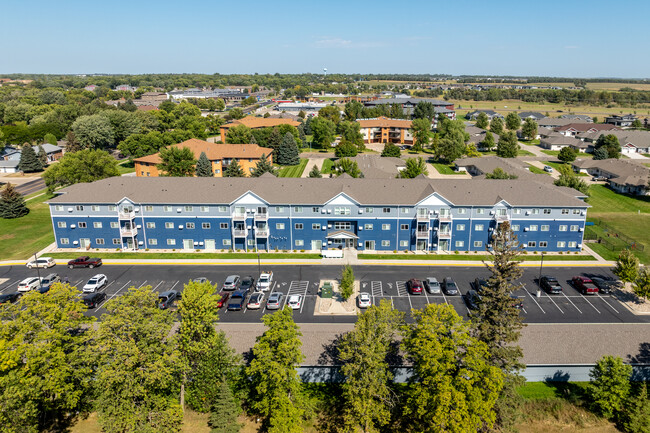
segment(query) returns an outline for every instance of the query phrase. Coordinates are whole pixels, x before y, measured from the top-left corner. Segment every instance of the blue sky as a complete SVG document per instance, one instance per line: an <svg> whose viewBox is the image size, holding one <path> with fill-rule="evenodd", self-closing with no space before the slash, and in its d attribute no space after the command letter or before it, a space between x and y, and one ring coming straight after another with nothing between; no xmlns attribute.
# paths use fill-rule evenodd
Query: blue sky
<svg viewBox="0 0 650 433"><path fill-rule="evenodd" d="M332 73L445 73L453 74L567 76L572 77L650 77L649 29L650 2L641 0L623 2L574 0L556 1L405 1L338 1L201 1L135 0L129 1L22 0L5 3L0 10L3 17L0 33L4 42L0 57L0 73L183 73L289 73L320 72L324 66Z"/></svg>

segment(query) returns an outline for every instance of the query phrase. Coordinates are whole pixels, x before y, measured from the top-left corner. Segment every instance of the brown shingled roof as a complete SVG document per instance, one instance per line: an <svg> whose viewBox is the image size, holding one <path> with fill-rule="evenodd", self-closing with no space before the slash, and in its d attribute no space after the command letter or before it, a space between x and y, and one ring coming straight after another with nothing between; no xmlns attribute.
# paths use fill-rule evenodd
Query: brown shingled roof
<svg viewBox="0 0 650 433"><path fill-rule="evenodd" d="M273 152L273 149L261 147L255 144L219 144L211 143L197 139L191 139L184 142L172 145L174 147L181 148L188 147L197 159L200 157L201 152L205 152L209 160L213 161L225 158L234 158L238 159L259 158L263 155L268 156ZM158 153L134 159L135 162L159 164L161 161Z"/></svg>
<svg viewBox="0 0 650 433"><path fill-rule="evenodd" d="M401 128L411 128L412 123L410 120L396 119L388 118L383 116L378 118L368 119L361 119L357 121L361 126L361 128L390 127Z"/></svg>
<svg viewBox="0 0 650 433"><path fill-rule="evenodd" d="M222 128L228 129L228 128L240 125L244 125L252 129L258 128L279 126L280 125L286 124L297 127L301 124L298 122L290 119L278 118L268 118L249 116L238 120L235 120L229 123L222 125Z"/></svg>

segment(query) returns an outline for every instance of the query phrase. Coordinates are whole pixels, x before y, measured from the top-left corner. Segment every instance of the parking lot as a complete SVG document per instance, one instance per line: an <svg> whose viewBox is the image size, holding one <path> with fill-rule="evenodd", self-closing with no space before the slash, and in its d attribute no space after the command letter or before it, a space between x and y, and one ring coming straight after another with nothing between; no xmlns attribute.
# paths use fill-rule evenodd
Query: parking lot
<svg viewBox="0 0 650 433"><path fill-rule="evenodd" d="M522 315L527 323L623 323L650 322L650 317L634 315L615 298L610 295L602 294L584 296L570 285L569 280L576 275L612 277L608 267L587 267L583 268L546 266L542 274L556 276L563 287L563 294L549 295L541 290L541 297L536 297L539 268L524 267L524 276L520 279L521 288L513 293L523 301ZM81 288L95 273L107 274L108 283L102 290L106 295L106 301L87 313L99 317L106 312L106 302L123 294L130 287L150 286L152 291L160 293L169 290L183 291L183 285L193 278L206 277L220 289L226 277L231 274L258 277L258 266L211 266L205 265L149 266L106 265L93 269L70 269L60 266L45 270L40 270L41 276L51 272L57 272L63 280L66 276L71 284ZM370 266L355 266L354 270L356 279L360 282L361 291L370 293L375 304L384 299L391 302L395 308L407 312L414 308L419 309L431 303L447 303L452 305L460 315L466 316L469 310L462 296L433 295L425 292L419 295L408 295L405 282L411 278L436 277L440 282L445 277L453 277L463 295L468 292L471 283L476 277L487 278L490 274L484 267ZM264 299L272 292L282 292L285 296L282 303L286 303L288 295L301 294L303 301L300 309L293 312L297 322L311 323L354 322L355 316L332 316L314 315L319 285L321 281L340 277L340 266L273 266L274 280ZM35 276L37 271L19 267L0 268L0 293L8 293L15 290L19 282L28 276ZM264 302L259 310L228 311L223 307L219 313L221 322L258 322L264 314L270 313ZM268 270L262 266L262 271Z"/></svg>

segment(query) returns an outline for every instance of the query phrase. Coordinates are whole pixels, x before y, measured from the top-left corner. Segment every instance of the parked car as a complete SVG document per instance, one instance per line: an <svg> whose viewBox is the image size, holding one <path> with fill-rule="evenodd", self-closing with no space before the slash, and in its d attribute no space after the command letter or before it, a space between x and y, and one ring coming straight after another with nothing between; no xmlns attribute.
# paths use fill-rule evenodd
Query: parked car
<svg viewBox="0 0 650 433"><path fill-rule="evenodd" d="M191 281L193 282L201 284L210 281L205 277L197 277L199 278L195 278Z"/></svg>
<svg viewBox="0 0 650 433"><path fill-rule="evenodd" d="M486 286L487 288L487 280L479 278L475 278L475 280L470 284L472 288L473 289L477 292L480 293Z"/></svg>
<svg viewBox="0 0 650 433"><path fill-rule="evenodd" d="M49 290L54 283L61 282L59 275L55 273L51 273L41 279L41 281L40 288Z"/></svg>
<svg viewBox="0 0 650 433"><path fill-rule="evenodd" d="M26 265L29 269L36 268L50 268L56 265L55 260L50 257L40 257L35 260L29 261Z"/></svg>
<svg viewBox="0 0 650 433"><path fill-rule="evenodd" d="M554 172L553 171L553 168L547 165L544 166L544 171L550 173Z"/></svg>
<svg viewBox="0 0 650 433"><path fill-rule="evenodd" d="M83 287L82 292L94 292L104 287L107 283L107 279L106 275L102 274L97 274L92 277L89 280Z"/></svg>
<svg viewBox="0 0 650 433"><path fill-rule="evenodd" d="M291 295L288 299L287 305L288 304L290 308L296 310L301 308L302 304L302 295Z"/></svg>
<svg viewBox="0 0 650 433"><path fill-rule="evenodd" d="M222 290L219 294L220 297L217 303L217 307L220 308L227 304L228 299L229 300L231 292Z"/></svg>
<svg viewBox="0 0 650 433"><path fill-rule="evenodd" d="M19 292L12 292L14 293L0 294L0 304L13 303L14 303L19 299L22 294Z"/></svg>
<svg viewBox="0 0 650 433"><path fill-rule="evenodd" d="M102 262L101 258L91 258L88 256L82 256L75 259L69 261L67 265L70 269L74 268L83 267L93 268L96 267L101 266Z"/></svg>
<svg viewBox="0 0 650 433"><path fill-rule="evenodd" d="M372 304L372 300L370 294L366 292L363 292L358 295L357 299L357 303L359 308L367 308L371 306Z"/></svg>
<svg viewBox="0 0 650 433"><path fill-rule="evenodd" d="M228 290L233 291L238 289L241 282L240 276L236 275L231 275L226 278L226 279L222 287L222 290Z"/></svg>
<svg viewBox="0 0 650 433"><path fill-rule="evenodd" d="M254 284L255 280L253 277L249 276L248 277L244 277L241 281L239 288L241 290L245 290L249 292L253 290L255 286Z"/></svg>
<svg viewBox="0 0 650 433"><path fill-rule="evenodd" d="M272 283L273 279L273 273L272 271L268 271L261 274L257 282L257 286L256 287L258 291L265 291L269 289Z"/></svg>
<svg viewBox="0 0 650 433"><path fill-rule="evenodd" d="M553 294L557 294L562 293L562 288L558 281L555 277L549 276L542 276L539 282L540 287L548 293Z"/></svg>
<svg viewBox="0 0 650 433"><path fill-rule="evenodd" d="M227 305L227 311L235 311L243 309L246 301L247 296L247 292L239 290L236 290L231 296L229 301Z"/></svg>
<svg viewBox="0 0 650 433"><path fill-rule="evenodd" d="M457 295L460 293L458 287L451 277L447 277L443 279L442 288L443 292L447 295L454 296L452 295Z"/></svg>
<svg viewBox="0 0 650 433"><path fill-rule="evenodd" d="M471 289L467 291L467 292L463 297L469 309L473 310L478 309L478 304L480 303L481 297L479 293L475 290Z"/></svg>
<svg viewBox="0 0 650 433"><path fill-rule="evenodd" d="M165 292L160 293L158 299L158 308L163 309L167 309L173 306L174 302L180 297L180 293L174 290L170 290Z"/></svg>
<svg viewBox="0 0 650 433"><path fill-rule="evenodd" d="M426 291L431 294L440 294L441 292L441 288L440 284L435 277L429 277L424 280L423 279L423 284Z"/></svg>
<svg viewBox="0 0 650 433"><path fill-rule="evenodd" d="M29 277L20 282L17 288L18 292L27 292L29 291L38 289L40 286L40 278L36 277Z"/></svg>
<svg viewBox="0 0 650 433"><path fill-rule="evenodd" d="M597 286L593 282L590 278L582 276L577 276L572 278L572 283L576 289L580 291L583 295L592 294L597 294L599 290Z"/></svg>
<svg viewBox="0 0 650 433"><path fill-rule="evenodd" d="M513 294L509 294L512 299L512 306L518 309L523 309L524 307L523 298L517 296Z"/></svg>
<svg viewBox="0 0 650 433"><path fill-rule="evenodd" d="M422 294L423 292L423 285L419 280L415 279L411 279L407 281L406 286L409 293L409 294L413 295Z"/></svg>
<svg viewBox="0 0 650 433"><path fill-rule="evenodd" d="M614 280L605 279L600 277L592 277L591 279L594 284L598 287L600 293L605 294L610 293L618 286L618 282Z"/></svg>
<svg viewBox="0 0 650 433"><path fill-rule="evenodd" d="M82 298L82 302L89 308L95 308L104 301L106 297L106 293L102 292L91 293L85 294Z"/></svg>
<svg viewBox="0 0 650 433"><path fill-rule="evenodd" d="M284 295L280 292L275 292L271 293L268 299L266 304L266 308L270 310L275 310L280 308Z"/></svg>
<svg viewBox="0 0 650 433"><path fill-rule="evenodd" d="M264 299L264 293L262 292L256 292L251 295L251 296L248 301L247 306L248 309L259 309L261 306Z"/></svg>

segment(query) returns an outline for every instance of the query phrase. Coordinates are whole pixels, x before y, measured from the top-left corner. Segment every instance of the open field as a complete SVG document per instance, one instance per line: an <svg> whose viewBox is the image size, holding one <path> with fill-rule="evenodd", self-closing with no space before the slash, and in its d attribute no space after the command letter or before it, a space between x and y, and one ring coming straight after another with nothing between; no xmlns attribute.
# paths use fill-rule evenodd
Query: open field
<svg viewBox="0 0 650 433"><path fill-rule="evenodd" d="M503 114L512 111L536 111L544 114L548 113L550 117L559 117L563 114L586 114L599 117L599 122L603 120L605 115L627 113L631 112L640 115L650 115L650 108L628 108L618 107L608 108L604 106L573 105L549 103L537 103L514 100L489 101L450 100L450 102L455 104L457 117L464 117L467 112L479 109L491 109Z"/></svg>
<svg viewBox="0 0 650 433"><path fill-rule="evenodd" d="M291 166L284 166L280 168L279 173L279 177L293 177L300 178L308 162L308 159L301 159L299 164Z"/></svg>
<svg viewBox="0 0 650 433"><path fill-rule="evenodd" d="M19 259L23 259L39 251L54 241L51 219L48 206L44 203L49 196L43 194L27 202L30 212L29 214L21 218L13 219L0 219L0 260Z"/></svg>

